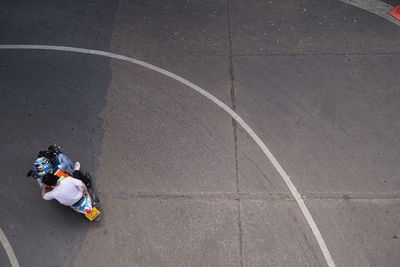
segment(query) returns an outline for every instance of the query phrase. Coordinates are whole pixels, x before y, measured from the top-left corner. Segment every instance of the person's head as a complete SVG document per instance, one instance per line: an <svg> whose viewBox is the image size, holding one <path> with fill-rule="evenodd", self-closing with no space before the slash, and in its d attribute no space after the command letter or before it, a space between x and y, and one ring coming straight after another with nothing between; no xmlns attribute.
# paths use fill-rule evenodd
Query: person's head
<svg viewBox="0 0 400 267"><path fill-rule="evenodd" d="M42 156L35 160L34 165L37 171L42 172L49 173L51 170L51 165L46 157Z"/></svg>
<svg viewBox="0 0 400 267"><path fill-rule="evenodd" d="M57 183L59 178L55 175L50 173L48 173L44 175L42 180L45 185L51 186L55 186Z"/></svg>

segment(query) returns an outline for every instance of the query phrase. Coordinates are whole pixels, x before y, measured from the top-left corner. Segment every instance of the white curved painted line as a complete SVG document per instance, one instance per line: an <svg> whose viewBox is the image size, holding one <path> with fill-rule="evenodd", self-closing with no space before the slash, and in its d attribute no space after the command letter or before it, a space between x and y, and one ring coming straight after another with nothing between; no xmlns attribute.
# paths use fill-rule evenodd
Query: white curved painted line
<svg viewBox="0 0 400 267"><path fill-rule="evenodd" d="M8 240L2 229L0 227L0 240L7 254L12 267L19 267L19 264L17 259L11 246L11 245Z"/></svg>
<svg viewBox="0 0 400 267"><path fill-rule="evenodd" d="M296 188L277 160L267 147L254 131L250 128L244 120L228 106L214 96L198 86L183 78L175 74L146 62L129 57L109 52L72 47L39 45L0 45L0 49L28 49L64 51L103 56L125 61L145 67L169 77L191 88L204 96L219 106L235 119L253 139L271 162L283 179L299 206L311 229L319 245L329 267L334 267L335 265L330 253L322 236L313 218Z"/></svg>
<svg viewBox="0 0 400 267"><path fill-rule="evenodd" d="M395 18L388 14L389 11L394 8L393 6L377 0L338 0L340 1L348 4L362 9L377 15L391 22L400 26L400 20L395 19Z"/></svg>

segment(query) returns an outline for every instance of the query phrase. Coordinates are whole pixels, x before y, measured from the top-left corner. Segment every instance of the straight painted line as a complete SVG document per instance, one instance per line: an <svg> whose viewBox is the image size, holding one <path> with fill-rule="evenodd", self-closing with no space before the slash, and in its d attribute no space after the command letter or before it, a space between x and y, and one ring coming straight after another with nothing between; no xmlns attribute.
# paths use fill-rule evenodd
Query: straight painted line
<svg viewBox="0 0 400 267"><path fill-rule="evenodd" d="M394 8L394 7L378 0L338 0L340 1L356 7L360 8L369 12L377 15L395 24L400 26L400 20L395 19L395 18L388 14L389 11Z"/></svg>
<svg viewBox="0 0 400 267"><path fill-rule="evenodd" d="M19 264L17 259L11 246L11 245L8 240L2 229L0 227L0 240L7 254L12 267L19 267Z"/></svg>
<svg viewBox="0 0 400 267"><path fill-rule="evenodd" d="M40 45L0 45L0 49L26 49L30 50L34 49L39 50L49 50L73 52L103 56L121 60L142 66L169 77L193 89L213 102L224 110L242 126L242 127L253 139L274 166L288 187L291 193L298 204L314 235L329 267L334 267L335 264L323 238L314 220L298 191L275 157L254 131L249 126L240 116L224 103L214 96L198 86L183 78L175 74L161 68L137 59L113 53L97 50L86 49L73 47Z"/></svg>

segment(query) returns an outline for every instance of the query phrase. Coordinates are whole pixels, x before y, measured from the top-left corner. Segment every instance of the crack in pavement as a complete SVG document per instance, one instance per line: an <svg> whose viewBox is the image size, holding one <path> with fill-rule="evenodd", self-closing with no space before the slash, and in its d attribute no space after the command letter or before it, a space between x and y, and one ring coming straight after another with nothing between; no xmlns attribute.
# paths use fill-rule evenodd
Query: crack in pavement
<svg viewBox="0 0 400 267"><path fill-rule="evenodd" d="M227 9L227 20L228 30L229 52L229 70L230 84L231 106L233 111L236 111L236 105L235 84L235 80L233 64L232 49L232 32L231 25L230 4L230 0L226 0ZM240 192L239 176L238 155L238 147L237 143L238 139L237 128L237 124L236 120L232 117L232 123L234 143L235 172L236 178L236 193L239 194ZM241 209L240 198L238 197L234 199L237 201L238 230L239 234L238 236L240 266L243 267L243 234L241 214Z"/></svg>

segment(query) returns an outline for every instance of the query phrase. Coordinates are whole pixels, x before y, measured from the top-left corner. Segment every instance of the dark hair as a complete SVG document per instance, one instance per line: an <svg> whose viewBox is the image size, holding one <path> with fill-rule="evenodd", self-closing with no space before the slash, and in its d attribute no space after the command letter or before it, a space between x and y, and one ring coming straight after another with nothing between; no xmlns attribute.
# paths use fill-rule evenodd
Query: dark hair
<svg viewBox="0 0 400 267"><path fill-rule="evenodd" d="M49 173L48 173L44 175L42 179L43 183L50 186L55 186L57 184L58 178L56 175Z"/></svg>
<svg viewBox="0 0 400 267"><path fill-rule="evenodd" d="M54 145L50 145L47 150L43 150L38 152L37 157L38 158L42 157L46 157L50 162L53 166L55 164L57 155L61 154L60 146Z"/></svg>

